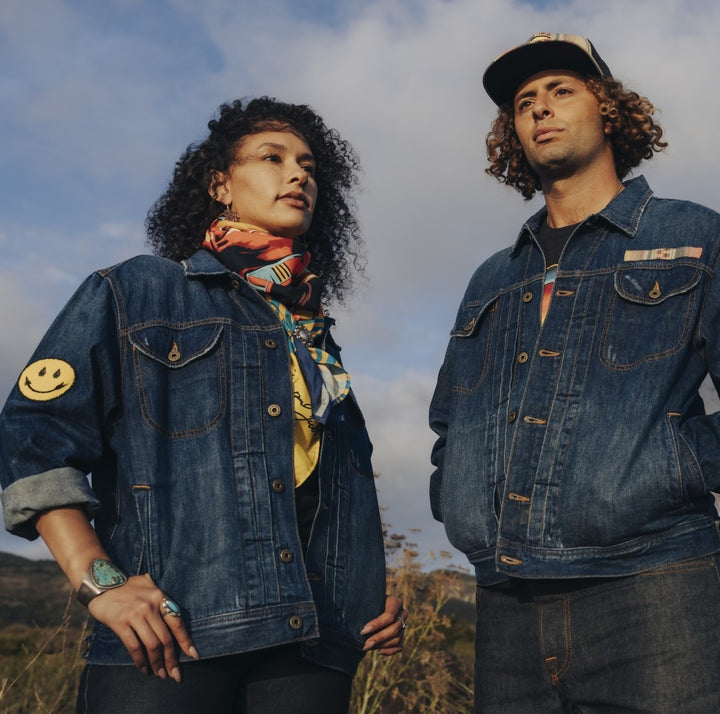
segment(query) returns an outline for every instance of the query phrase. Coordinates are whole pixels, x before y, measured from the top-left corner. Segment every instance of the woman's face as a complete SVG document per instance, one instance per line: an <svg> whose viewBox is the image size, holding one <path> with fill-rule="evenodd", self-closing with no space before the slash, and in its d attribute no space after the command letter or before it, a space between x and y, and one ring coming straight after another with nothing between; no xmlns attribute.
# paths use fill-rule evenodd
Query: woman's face
<svg viewBox="0 0 720 714"><path fill-rule="evenodd" d="M315 160L306 141L289 130L281 131L264 131L244 137L237 151L236 161L225 174L221 175L213 196L225 205L229 204L240 222L248 223L279 237L295 238L305 233L310 226L316 202L318 190L315 178Z"/></svg>

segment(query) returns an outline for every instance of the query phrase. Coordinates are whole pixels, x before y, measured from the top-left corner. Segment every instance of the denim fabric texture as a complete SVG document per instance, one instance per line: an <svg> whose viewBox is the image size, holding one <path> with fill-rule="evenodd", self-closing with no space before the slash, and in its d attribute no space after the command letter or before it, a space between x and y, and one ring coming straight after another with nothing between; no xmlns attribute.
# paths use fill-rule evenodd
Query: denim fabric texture
<svg viewBox="0 0 720 714"><path fill-rule="evenodd" d="M77 703L77 714L261 714L347 714L353 680L346 674L305 660L295 644L262 651L181 664L182 682L143 675L134 667L87 664L81 679Z"/></svg>
<svg viewBox="0 0 720 714"><path fill-rule="evenodd" d="M535 238L547 212L544 208L527 221L514 246L491 257L474 273L459 309L430 410L430 424L438 436L434 449L430 496L434 516L444 522L449 540L473 562L480 585L493 585L512 577L537 579L623 576L714 552L720 548L712 490L720 490L720 417L706 414L698 389L707 373L720 384L720 282L716 275L720 243L720 214L690 202L655 198L643 177L637 177L603 211L590 216L575 229L561 256L552 300L544 325L539 321L545 262Z"/></svg>
<svg viewBox="0 0 720 714"><path fill-rule="evenodd" d="M31 359L30 365L52 358L72 366L76 381L61 396L43 401L28 399L16 385L0 418L0 473L6 528L27 538L38 537L31 520L41 510L72 504L84 505L110 558L129 575L146 573L178 604L201 657L213 657L301 641L307 659L353 674L362 654L361 627L384 610L385 574L382 532L371 463L371 446L361 413L352 395L334 408L323 431L319 469L320 502L305 555L300 546L294 504L293 457L294 408L286 336L275 313L263 298L202 250L183 263L143 255L89 276L59 315ZM95 626L88 660L99 665L131 662L120 640L106 626ZM325 345L338 356L339 350L328 333Z"/></svg>
<svg viewBox="0 0 720 714"><path fill-rule="evenodd" d="M649 714L716 714L720 709L720 639L717 635L717 625L720 620L720 578L718 572L718 559L717 555L662 566L642 574L622 578L551 581L518 580L509 588L478 588L477 602L475 714L561 714L565 712L604 713L630 712Z"/></svg>

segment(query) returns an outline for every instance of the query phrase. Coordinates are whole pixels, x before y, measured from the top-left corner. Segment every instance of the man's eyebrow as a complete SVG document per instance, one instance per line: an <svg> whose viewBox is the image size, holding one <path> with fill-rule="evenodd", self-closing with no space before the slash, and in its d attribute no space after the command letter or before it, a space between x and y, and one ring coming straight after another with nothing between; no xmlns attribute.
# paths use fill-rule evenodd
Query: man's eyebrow
<svg viewBox="0 0 720 714"><path fill-rule="evenodd" d="M534 90L528 90L516 96L514 101L516 102L520 100L525 98L534 96L537 92Z"/></svg>
<svg viewBox="0 0 720 714"><path fill-rule="evenodd" d="M553 89L560 85L564 84L565 80L560 78L556 79L552 79L542 86L543 89ZM527 90L516 96L514 101L516 102L522 99L535 96L537 94L537 90Z"/></svg>

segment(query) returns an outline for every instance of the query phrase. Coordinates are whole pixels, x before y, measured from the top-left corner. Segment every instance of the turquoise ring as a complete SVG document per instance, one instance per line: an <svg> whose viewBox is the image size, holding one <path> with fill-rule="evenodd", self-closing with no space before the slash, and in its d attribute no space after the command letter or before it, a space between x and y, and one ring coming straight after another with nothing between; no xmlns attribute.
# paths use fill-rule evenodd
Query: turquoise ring
<svg viewBox="0 0 720 714"><path fill-rule="evenodd" d="M161 603L160 608L163 616L181 617L181 611L179 606L176 602L166 596Z"/></svg>

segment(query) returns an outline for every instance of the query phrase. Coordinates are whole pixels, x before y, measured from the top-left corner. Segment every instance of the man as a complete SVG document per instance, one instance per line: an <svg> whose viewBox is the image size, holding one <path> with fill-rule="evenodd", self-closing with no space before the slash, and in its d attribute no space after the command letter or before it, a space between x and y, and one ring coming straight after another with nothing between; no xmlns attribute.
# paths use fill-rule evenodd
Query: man
<svg viewBox="0 0 720 714"><path fill-rule="evenodd" d="M720 246L720 215L696 204L655 198L642 176L621 183L630 171L665 146L650 103L618 83L587 38L542 33L496 59L484 74L484 86L500 109L487 140L490 173L528 198L542 190L546 205L526 222L513 246L489 258L472 278L458 313L431 407L431 424L438 437L433 453L432 506L453 544L467 554L477 574L476 711L507 714L537 712L720 712L720 540L712 490L720 490L720 416L705 414L698 388L709 371L717 386L720 375L720 281L716 276Z"/></svg>

